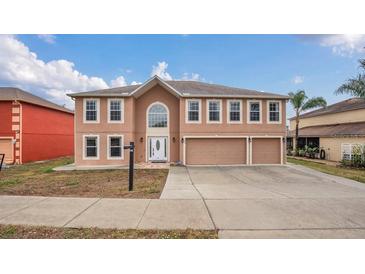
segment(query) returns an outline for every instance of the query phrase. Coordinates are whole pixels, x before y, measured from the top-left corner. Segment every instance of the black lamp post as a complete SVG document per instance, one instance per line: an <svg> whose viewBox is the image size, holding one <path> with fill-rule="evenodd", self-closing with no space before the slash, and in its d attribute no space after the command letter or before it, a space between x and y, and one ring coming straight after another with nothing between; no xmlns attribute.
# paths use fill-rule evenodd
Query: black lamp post
<svg viewBox="0 0 365 274"><path fill-rule="evenodd" d="M134 151L135 147L134 142L130 142L130 145L126 146L124 146L124 149L128 149L130 150L129 165L129 185L128 189L129 191L133 191L133 183L134 165Z"/></svg>

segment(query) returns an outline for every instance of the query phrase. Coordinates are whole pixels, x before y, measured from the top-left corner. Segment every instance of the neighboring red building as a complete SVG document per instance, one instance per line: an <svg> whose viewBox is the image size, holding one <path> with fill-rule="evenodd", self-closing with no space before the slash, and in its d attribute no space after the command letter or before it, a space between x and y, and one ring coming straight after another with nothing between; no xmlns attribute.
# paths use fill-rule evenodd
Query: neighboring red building
<svg viewBox="0 0 365 274"><path fill-rule="evenodd" d="M9 164L14 163L18 164L35 161L50 159L74 154L74 115L73 111L50 102L17 88L0 87L0 153L5 153L5 162Z"/></svg>

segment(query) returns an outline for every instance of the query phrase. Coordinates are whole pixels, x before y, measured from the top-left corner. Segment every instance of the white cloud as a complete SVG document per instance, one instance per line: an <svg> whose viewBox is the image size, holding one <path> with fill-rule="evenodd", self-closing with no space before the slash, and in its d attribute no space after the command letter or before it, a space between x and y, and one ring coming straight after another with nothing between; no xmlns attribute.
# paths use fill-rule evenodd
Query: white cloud
<svg viewBox="0 0 365 274"><path fill-rule="evenodd" d="M75 64L67 60L53 60L46 62L38 58L36 54L30 51L28 47L14 36L10 35L0 35L0 80L8 84L16 86L33 92L37 95L60 104L65 104L69 107L73 108L73 102L66 95L67 93L108 88L108 84L101 78L97 77L91 77L81 73L74 68ZM118 81L121 82L121 78L117 77Z"/></svg>
<svg viewBox="0 0 365 274"><path fill-rule="evenodd" d="M132 80L131 85L138 85L142 84L142 82L134 81L133 82Z"/></svg>
<svg viewBox="0 0 365 274"><path fill-rule="evenodd" d="M182 80L198 81L204 81L205 79L201 77L198 73L184 73L181 79Z"/></svg>
<svg viewBox="0 0 365 274"><path fill-rule="evenodd" d="M169 73L167 71L168 64L164 61L160 62L158 62L157 66L153 66L152 69L152 71L150 75L151 77L156 75L160 77L161 79L166 80L171 80L173 79Z"/></svg>
<svg viewBox="0 0 365 274"><path fill-rule="evenodd" d="M95 89L107 88L108 86L102 78L94 77L90 77L81 73L74 69L74 64L66 60L54 60L45 62L38 58L36 54L30 51L28 47L20 41L14 36L8 35L0 35L0 80L23 88L37 91L40 96L62 104L66 103L68 107L72 107L73 104L65 94L72 91L83 91Z"/></svg>
<svg viewBox="0 0 365 274"><path fill-rule="evenodd" d="M56 36L51 34L40 34L39 33L38 38L49 44L54 44L56 41Z"/></svg>
<svg viewBox="0 0 365 274"><path fill-rule="evenodd" d="M293 77L292 82L295 84L299 84L304 82L304 77L299 75L297 75Z"/></svg>
<svg viewBox="0 0 365 274"><path fill-rule="evenodd" d="M334 34L330 35L301 35L300 37L306 40L313 41L317 43L323 47L327 47L331 48L332 52L337 55L344 56L350 56L356 53L364 53L365 41L365 35L361 34Z"/></svg>
<svg viewBox="0 0 365 274"><path fill-rule="evenodd" d="M74 108L74 102L65 94L76 92L109 88L109 85L102 78L98 77L89 76L80 72L75 69L75 63L62 59L46 62L38 58L37 54L30 51L30 49L13 35L0 35L0 81L5 84L18 87L31 92L45 99L52 101L61 105L65 105L70 108ZM168 64L165 62L159 62L157 66L153 66L152 75L157 75L166 80L172 80L173 78L167 71ZM110 82L110 86L114 87L128 85L127 80L121 75ZM193 73L189 74L185 73L182 78L195 80L200 79L199 74ZM140 84L142 83L133 80L132 85Z"/></svg>
<svg viewBox="0 0 365 274"><path fill-rule="evenodd" d="M52 102L67 107L71 109L73 109L74 101L69 97L65 95L73 92L70 90L63 90L51 89L47 89L42 91L51 98Z"/></svg>
<svg viewBox="0 0 365 274"><path fill-rule="evenodd" d="M162 62L158 62L157 66L152 66L152 68L151 77L156 75L163 79L164 80L183 80L188 81L186 80L195 81L205 81L205 79L201 77L198 73L186 73L188 72L183 73L182 77L180 78L174 78L167 72L168 64L167 62L163 61Z"/></svg>
<svg viewBox="0 0 365 274"><path fill-rule="evenodd" d="M110 86L113 87L119 87L126 86L127 84L127 82L123 76L120 76L110 82Z"/></svg>

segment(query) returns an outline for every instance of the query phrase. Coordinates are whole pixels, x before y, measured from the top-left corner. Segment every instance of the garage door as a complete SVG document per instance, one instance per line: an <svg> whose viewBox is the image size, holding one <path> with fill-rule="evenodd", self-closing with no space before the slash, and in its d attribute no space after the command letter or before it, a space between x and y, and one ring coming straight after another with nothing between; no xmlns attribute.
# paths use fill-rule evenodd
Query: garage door
<svg viewBox="0 0 365 274"><path fill-rule="evenodd" d="M12 140L10 139L0 139L0 154L5 154L5 163L12 163L13 161L13 147Z"/></svg>
<svg viewBox="0 0 365 274"><path fill-rule="evenodd" d="M252 164L280 164L281 162L281 139L279 138L253 138L252 141Z"/></svg>
<svg viewBox="0 0 365 274"><path fill-rule="evenodd" d="M186 164L195 165L200 165L239 164L246 164L246 139L242 138L201 138L197 139L193 138L194 139L186 139Z"/></svg>

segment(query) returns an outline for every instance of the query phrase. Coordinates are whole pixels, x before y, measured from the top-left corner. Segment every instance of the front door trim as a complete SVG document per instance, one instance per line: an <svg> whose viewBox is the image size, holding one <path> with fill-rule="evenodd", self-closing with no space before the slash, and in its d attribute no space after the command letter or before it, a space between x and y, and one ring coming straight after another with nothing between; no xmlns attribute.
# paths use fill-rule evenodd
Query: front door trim
<svg viewBox="0 0 365 274"><path fill-rule="evenodd" d="M168 144L168 140L169 140L168 136L148 136L148 138L147 143L148 141L147 147L148 161L159 162L167 162L168 160L168 151L169 153ZM160 139L156 141L159 141L164 140L163 144L160 144L162 151L162 155L157 156L159 155L157 154L153 155L153 149L160 149L153 147L157 144L153 144L153 139Z"/></svg>

